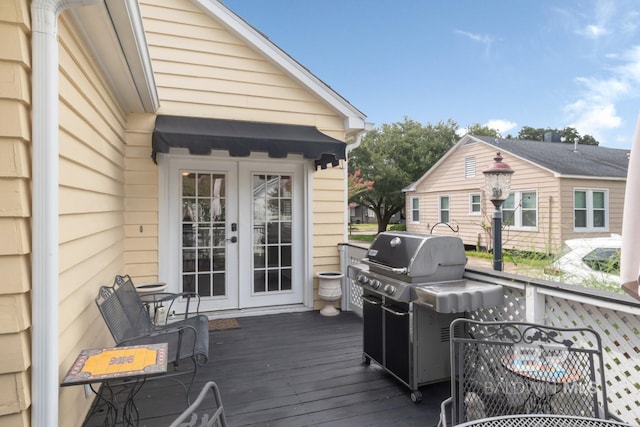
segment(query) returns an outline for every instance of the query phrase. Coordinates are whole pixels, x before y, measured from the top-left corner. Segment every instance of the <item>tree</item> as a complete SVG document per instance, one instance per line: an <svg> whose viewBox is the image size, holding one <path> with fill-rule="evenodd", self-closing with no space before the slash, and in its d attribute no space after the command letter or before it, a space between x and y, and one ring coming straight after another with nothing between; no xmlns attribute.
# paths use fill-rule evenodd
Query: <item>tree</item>
<svg viewBox="0 0 640 427"><path fill-rule="evenodd" d="M378 225L378 232L385 231L392 216L402 210L405 205L405 198L402 189L416 180L437 162L458 140L456 133L458 126L454 121L440 122L435 125L429 124L425 126L405 117L404 121L384 125L369 132L364 136L360 146L352 151L349 161L349 171L353 174L360 169L362 180L375 182L371 189L361 192L354 200L374 211Z"/></svg>
<svg viewBox="0 0 640 427"><path fill-rule="evenodd" d="M479 123L475 123L467 127L467 133L471 135L478 136L482 136L495 137L500 138L501 136L500 132L496 129L490 128L486 126L480 125Z"/></svg>
<svg viewBox="0 0 640 427"><path fill-rule="evenodd" d="M599 144L599 142L592 136L587 134L581 137L578 142L579 144L590 145L594 145L598 146Z"/></svg>
<svg viewBox="0 0 640 427"><path fill-rule="evenodd" d="M593 136L589 135L581 136L575 128L570 127L566 127L561 130L549 128L535 128L527 126L523 126L517 136L517 139L523 140L544 141L544 135L548 132L555 132L560 134L561 138L561 142L566 143L574 144L599 145L599 143Z"/></svg>
<svg viewBox="0 0 640 427"><path fill-rule="evenodd" d="M542 128L535 128L527 126L523 126L517 136L517 139L524 140L543 141L544 135L546 130Z"/></svg>
<svg viewBox="0 0 640 427"><path fill-rule="evenodd" d="M369 190L373 188L374 181L368 180L364 180L361 173L360 169L356 169L354 173L348 173L348 197L349 202L357 201L362 193Z"/></svg>

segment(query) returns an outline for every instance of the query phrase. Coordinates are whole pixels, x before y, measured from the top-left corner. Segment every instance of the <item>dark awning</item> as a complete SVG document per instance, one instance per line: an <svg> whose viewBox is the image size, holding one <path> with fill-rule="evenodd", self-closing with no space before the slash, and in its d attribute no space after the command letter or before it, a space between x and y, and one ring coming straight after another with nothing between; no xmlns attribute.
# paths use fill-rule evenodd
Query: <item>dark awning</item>
<svg viewBox="0 0 640 427"><path fill-rule="evenodd" d="M252 152L266 152L271 158L285 158L289 154L301 154L304 158L314 160L316 168L320 166L323 170L330 164L337 167L340 159L345 159L345 143L322 133L312 126L305 126L190 117L158 115L152 137L152 157L155 162L157 153L168 153L171 147L187 148L190 154L206 155L215 149L227 150L232 157L247 157Z"/></svg>

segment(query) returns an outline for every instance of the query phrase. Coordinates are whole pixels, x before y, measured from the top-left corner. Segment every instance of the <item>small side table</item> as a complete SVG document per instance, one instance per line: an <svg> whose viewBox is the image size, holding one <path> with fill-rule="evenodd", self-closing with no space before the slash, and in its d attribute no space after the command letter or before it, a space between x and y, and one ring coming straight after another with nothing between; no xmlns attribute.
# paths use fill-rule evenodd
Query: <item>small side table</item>
<svg viewBox="0 0 640 427"><path fill-rule="evenodd" d="M82 350L63 380L60 386L68 386L89 384L90 388L107 407L105 423L114 425L120 420L124 426L138 425L139 415L138 410L134 402L134 397L141 388L148 377L167 373L167 361L168 343L162 343L145 345ZM110 382L115 380L130 383L131 387L122 407L121 418L118 414L118 405L116 396L111 387ZM93 388L93 383L100 383L104 386L99 392ZM104 397L106 389L109 395Z"/></svg>
<svg viewBox="0 0 640 427"><path fill-rule="evenodd" d="M551 399L563 389L565 385L582 380L582 377L577 370L563 362L553 361L541 356L529 354L510 354L503 356L502 361L503 366L512 372L531 382L528 386L529 392L529 397L534 399L534 410L540 413L554 413L551 407Z"/></svg>

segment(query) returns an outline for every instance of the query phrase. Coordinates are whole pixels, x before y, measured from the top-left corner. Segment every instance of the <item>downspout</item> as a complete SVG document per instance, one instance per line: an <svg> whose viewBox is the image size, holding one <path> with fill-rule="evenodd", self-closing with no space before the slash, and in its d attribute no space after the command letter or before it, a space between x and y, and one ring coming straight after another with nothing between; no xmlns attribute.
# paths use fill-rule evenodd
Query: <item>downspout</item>
<svg viewBox="0 0 640 427"><path fill-rule="evenodd" d="M58 381L59 359L58 355L59 319L59 275L58 190L59 176L58 172L59 156L59 109L58 84L59 74L57 28L57 20L60 13L69 8L95 4L103 0L33 0L31 4L32 34L32 290L32 306L31 419L34 426L56 426L58 422L59 388Z"/></svg>
<svg viewBox="0 0 640 427"><path fill-rule="evenodd" d="M375 126L371 123L365 122L364 128L356 134L355 142L347 145L346 148L346 159L348 163L349 157L349 153L355 149L358 148L362 141L362 137ZM344 184L345 199L347 202L347 208L345 212L345 221L346 227L344 237L345 242L349 241L348 240L348 235L349 231L348 228L350 221L350 213L348 199L348 166L344 171L345 176L344 178L345 186Z"/></svg>

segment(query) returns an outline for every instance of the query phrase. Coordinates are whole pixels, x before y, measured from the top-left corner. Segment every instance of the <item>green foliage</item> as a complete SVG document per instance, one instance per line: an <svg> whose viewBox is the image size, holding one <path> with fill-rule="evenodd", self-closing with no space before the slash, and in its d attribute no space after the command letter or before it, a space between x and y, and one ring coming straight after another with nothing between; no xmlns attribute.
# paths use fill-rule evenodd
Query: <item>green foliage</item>
<svg viewBox="0 0 640 427"><path fill-rule="evenodd" d="M349 172L353 174L360 169L363 180L376 182L371 189L360 194L358 203L371 208L376 214L379 232L385 230L392 216L405 206L405 198L402 189L415 181L438 161L459 139L456 133L458 126L451 120L423 126L418 122L405 118L404 121L391 124L385 124L369 132L364 136L360 146L352 151L349 162Z"/></svg>
<svg viewBox="0 0 640 427"><path fill-rule="evenodd" d="M349 236L349 240L360 241L367 242L371 242L375 239L376 235L377 234L353 234Z"/></svg>
<svg viewBox="0 0 640 427"><path fill-rule="evenodd" d="M387 227L387 230L392 231L406 231L406 225L404 224L392 224Z"/></svg>
<svg viewBox="0 0 640 427"><path fill-rule="evenodd" d="M467 131L470 135L479 136L496 137L501 138L501 135L499 131L479 124L475 123L467 127Z"/></svg>
<svg viewBox="0 0 640 427"><path fill-rule="evenodd" d="M549 128L535 128L527 126L523 126L517 136L517 139L523 140L542 141L544 140L544 134L547 132L556 132L560 134L563 143L593 145L599 145L599 143L593 136L589 135L581 136L575 128L567 127L561 130Z"/></svg>

